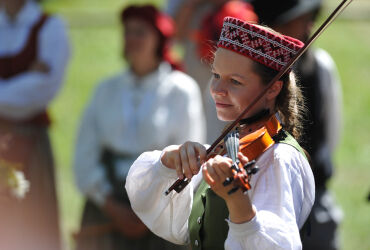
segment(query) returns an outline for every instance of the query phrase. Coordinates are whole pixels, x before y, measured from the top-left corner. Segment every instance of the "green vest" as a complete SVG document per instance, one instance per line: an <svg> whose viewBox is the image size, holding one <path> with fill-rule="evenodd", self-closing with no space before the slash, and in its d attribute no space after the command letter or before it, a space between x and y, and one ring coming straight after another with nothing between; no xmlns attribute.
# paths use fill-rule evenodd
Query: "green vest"
<svg viewBox="0 0 370 250"><path fill-rule="evenodd" d="M224 249L224 243L227 237L228 231L229 229L226 221L229 217L228 209L223 199L213 192L213 191L203 179L197 191L194 196L192 210L189 219L188 227L189 227L190 240L191 246L193 250L199 249L208 250L213 250ZM304 155L306 155L296 140L288 133L284 131L284 137L278 140L279 143L284 143L292 146Z"/></svg>

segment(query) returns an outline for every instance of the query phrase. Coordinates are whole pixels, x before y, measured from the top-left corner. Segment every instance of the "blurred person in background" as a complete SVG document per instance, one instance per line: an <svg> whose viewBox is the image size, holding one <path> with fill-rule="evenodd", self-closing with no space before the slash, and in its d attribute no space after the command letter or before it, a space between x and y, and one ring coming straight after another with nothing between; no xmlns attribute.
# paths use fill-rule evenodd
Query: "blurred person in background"
<svg viewBox="0 0 370 250"><path fill-rule="evenodd" d="M187 139L204 141L204 119L200 90L196 82L186 74L177 70L178 66L171 59L169 52L169 41L174 32L174 26L171 18L150 5L130 6L123 10L120 17L124 30L123 52L129 68L102 82L97 88L84 114L78 136L75 155L74 168L77 185L87 200L83 214L81 229L77 236L77 250L112 249L179 249L184 248L163 240L149 231L132 210L124 187L127 174L131 165L142 152L162 148L169 143L178 144Z"/></svg>
<svg viewBox="0 0 370 250"><path fill-rule="evenodd" d="M0 200L0 249L16 250L41 250L60 249L60 242L57 199L55 185L53 158L48 133L50 120L46 110L49 104L58 92L62 84L66 66L69 58L69 45L65 26L62 20L55 16L44 13L37 1L27 0L0 0L0 138L7 138L6 146L1 148L0 152L1 164L9 164L14 166L23 173L30 184L30 190L22 200L17 200L12 198Z"/></svg>
<svg viewBox="0 0 370 250"><path fill-rule="evenodd" d="M212 143L220 134L227 123L217 119L216 111L214 103L210 95L209 88L211 76L210 66L216 46L222 27L224 17L229 16L235 17L244 20L254 22L258 21L257 15L255 14L251 5L242 1L234 0L235 1L219 0L191 0L187 1L181 0L168 0L166 10L175 19L177 27L176 38L178 43L183 47L184 53L184 63L185 71L197 81L201 89L206 116L207 134L207 143Z"/></svg>
<svg viewBox="0 0 370 250"><path fill-rule="evenodd" d="M333 152L340 136L341 112L341 88L336 66L333 60L327 52L322 49L310 47L297 63L295 67L305 101L305 105L308 110L308 115L304 121L302 138L300 144L309 152L316 185L316 199L310 217L310 234L302 236L303 249L323 249L327 250L339 248L338 233L337 228L341 220L342 214L341 210L335 203L331 194L327 189L327 184L333 173L333 165L332 158ZM314 24L322 5L322 0L288 0L284 1L264 0L253 0L252 3L261 23L269 26L282 33L304 41L308 40Z"/></svg>

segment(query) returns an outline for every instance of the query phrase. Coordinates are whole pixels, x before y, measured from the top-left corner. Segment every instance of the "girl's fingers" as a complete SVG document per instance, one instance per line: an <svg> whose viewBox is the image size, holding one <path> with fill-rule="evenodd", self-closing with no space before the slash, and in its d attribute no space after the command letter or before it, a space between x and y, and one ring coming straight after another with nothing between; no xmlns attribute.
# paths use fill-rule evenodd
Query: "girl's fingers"
<svg viewBox="0 0 370 250"><path fill-rule="evenodd" d="M218 185L220 185L224 182L226 178L232 176L231 166L232 162L231 159L220 156L216 156L216 157L207 161L204 165L203 170L203 174L204 178L209 185L214 188Z"/></svg>
<svg viewBox="0 0 370 250"><path fill-rule="evenodd" d="M187 154L189 165L189 167L193 175L197 174L199 170L198 162L197 161L197 157L195 151L194 144L190 144L190 143L186 145L187 150Z"/></svg>
<svg viewBox="0 0 370 250"><path fill-rule="evenodd" d="M182 166L179 154L175 154L174 158L174 162L176 169L177 175L179 179L183 179L184 177Z"/></svg>
<svg viewBox="0 0 370 250"><path fill-rule="evenodd" d="M193 175L198 174L200 166L200 161L204 161L206 157L206 152L205 147L201 144L194 142L187 142L179 146L175 145L166 147L163 151L164 152L161 158L162 164L168 168L175 169L178 177L182 180L186 175L186 178L191 179Z"/></svg>
<svg viewBox="0 0 370 250"><path fill-rule="evenodd" d="M189 165L187 153L186 147L183 144L180 148L180 155L182 170L186 178L191 179L192 175L193 175Z"/></svg>
<svg viewBox="0 0 370 250"><path fill-rule="evenodd" d="M209 174L208 170L208 166L210 165L206 164L204 164L202 170L203 178L207 184L211 186L212 187L215 183L215 182Z"/></svg>
<svg viewBox="0 0 370 250"><path fill-rule="evenodd" d="M207 164L207 170L208 174L212 179L215 183L220 181L220 176L218 174L217 167L212 166L214 165L209 164L208 166Z"/></svg>
<svg viewBox="0 0 370 250"><path fill-rule="evenodd" d="M231 168L232 164L232 160L230 158L219 156L217 156L216 159L219 163L217 170L219 174L219 176L223 176L222 177L223 182L225 178L230 177L232 176L232 172Z"/></svg>
<svg viewBox="0 0 370 250"><path fill-rule="evenodd" d="M238 157L242 165L244 165L248 163L249 161L248 157L244 156L240 151L238 154Z"/></svg>
<svg viewBox="0 0 370 250"><path fill-rule="evenodd" d="M201 144L197 144L195 148L195 150L199 157L200 164L203 164L206 160L207 156L207 152L205 147Z"/></svg>

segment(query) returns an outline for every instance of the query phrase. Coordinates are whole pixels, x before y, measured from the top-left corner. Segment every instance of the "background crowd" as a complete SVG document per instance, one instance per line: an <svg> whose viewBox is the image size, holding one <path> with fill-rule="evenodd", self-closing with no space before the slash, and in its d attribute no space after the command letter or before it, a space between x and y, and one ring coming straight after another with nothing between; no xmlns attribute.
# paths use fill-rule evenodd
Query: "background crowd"
<svg viewBox="0 0 370 250"><path fill-rule="evenodd" d="M169 144L179 144L187 140L211 143L225 125L216 121L210 98L207 93L210 53L218 34L223 17L230 15L246 20L263 23L285 34L306 40L314 28L314 22L326 16L328 7L337 1L286 1L286 5L272 6L276 1L261 0L248 3L242 1L202 0L184 1L176 0L148 2L163 10L161 22L155 22L156 10L148 7L143 13L136 8L123 9L129 4L114 0L111 4L63 1L45 1L41 3L24 0L0 0L0 137L6 143L0 157L11 163L15 147L29 153L22 155L22 167L31 185L25 199L12 204L5 200L0 217L5 223L14 227L13 231L0 226L0 236L21 245L20 234L27 244L42 245L47 249L69 248L90 249L112 249L116 246L143 249L147 245L174 248L148 235L145 227L136 218L130 209L127 199L120 194L129 166L140 153L147 150L160 149ZM311 218L311 236L304 239L304 249L348 249L367 249L370 245L366 235L370 217L366 213L366 195L370 188L365 179L368 175L366 153L370 136L366 129L370 122L366 114L368 103L366 96L370 50L368 46L370 31L367 25L365 3L359 0L323 36L296 66L310 112L305 125L305 147L311 155L317 190L317 197ZM327 187L334 192L346 214L338 232L337 226L343 218ZM37 235L51 234L49 246L30 233ZM56 161L54 165L46 130L51 132L52 143ZM344 130L341 136L341 95L343 91ZM43 15L42 6L51 13L61 12L64 20L56 15ZM15 220L3 210L25 216ZM131 224L127 225L136 235L130 235L124 225L129 217ZM341 137L342 141L333 162L333 153ZM45 215L50 212L44 224L37 215ZM50 102L62 91L49 109ZM97 239L97 234L102 239L91 242L89 238ZM53 170L58 171L55 183ZM21 226L25 233L15 231ZM324 47L334 59L325 51L316 47ZM35 227L46 231L38 233ZM328 181L335 172L334 180Z"/></svg>

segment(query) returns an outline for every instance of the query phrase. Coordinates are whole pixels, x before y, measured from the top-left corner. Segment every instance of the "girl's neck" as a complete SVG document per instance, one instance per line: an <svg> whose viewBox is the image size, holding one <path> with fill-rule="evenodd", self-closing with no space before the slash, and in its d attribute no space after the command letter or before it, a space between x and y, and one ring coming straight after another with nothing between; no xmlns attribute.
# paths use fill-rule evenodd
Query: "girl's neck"
<svg viewBox="0 0 370 250"><path fill-rule="evenodd" d="M242 129L247 134L251 133L259 129L264 126L266 122L271 115L269 109L265 109L248 118L244 119L243 118L240 122L239 125Z"/></svg>

